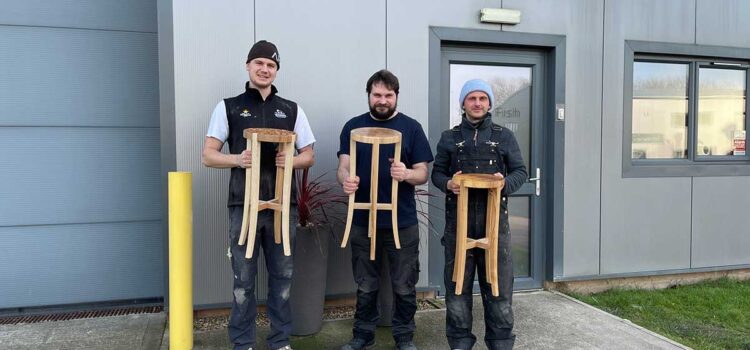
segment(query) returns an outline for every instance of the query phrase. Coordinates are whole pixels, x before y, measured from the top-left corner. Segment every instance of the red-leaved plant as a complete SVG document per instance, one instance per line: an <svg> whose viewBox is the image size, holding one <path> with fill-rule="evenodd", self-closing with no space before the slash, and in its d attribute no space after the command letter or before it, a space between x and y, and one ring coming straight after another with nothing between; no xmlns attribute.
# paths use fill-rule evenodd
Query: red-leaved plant
<svg viewBox="0 0 750 350"><path fill-rule="evenodd" d="M309 179L309 169L295 169L297 215L297 224L302 227L323 225L335 222L343 222L340 216L331 212L336 206L343 205L345 209L348 202L348 197L341 191L341 187L337 183L323 180L325 173L313 179Z"/></svg>
<svg viewBox="0 0 750 350"><path fill-rule="evenodd" d="M337 223L345 223L346 212L349 197L341 189L341 185L335 182L322 180L326 173L313 179L309 179L309 169L295 169L297 215L298 213L297 224L303 227ZM427 224L428 231L440 236L435 226L430 219L425 207L438 208L429 204L428 198L435 196L423 189L415 188L416 209L418 218Z"/></svg>

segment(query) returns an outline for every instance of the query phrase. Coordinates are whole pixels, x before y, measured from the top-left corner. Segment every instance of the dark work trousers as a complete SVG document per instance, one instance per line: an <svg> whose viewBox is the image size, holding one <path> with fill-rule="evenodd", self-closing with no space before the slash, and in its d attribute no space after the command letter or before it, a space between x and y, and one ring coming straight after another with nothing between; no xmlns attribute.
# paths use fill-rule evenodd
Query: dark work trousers
<svg viewBox="0 0 750 350"><path fill-rule="evenodd" d="M485 327L485 342L489 350L504 349L512 349L515 337L512 333L513 323L512 301L513 283L513 271L510 247L510 234L506 215L501 215L501 223L498 238L498 271L499 297L492 296L491 285L487 282L485 250L476 248L467 250L465 271L461 296L455 294L456 283L452 281L454 266L456 243L455 215L446 215L446 230L442 242L445 248L445 257L444 280L446 288L446 304L447 308L446 323L446 333L450 347L454 349L471 349L476 341L476 336L472 334L472 311L473 299L472 294L475 274L478 270L480 290L484 309ZM471 232L474 225L469 225L470 229L467 235L471 238L484 237L484 232ZM484 223L484 215L479 214L480 220ZM476 225L482 229L484 225Z"/></svg>
<svg viewBox="0 0 750 350"><path fill-rule="evenodd" d="M394 310L392 320L392 334L396 344L412 340L415 327L414 317L417 307L415 286L418 280L419 272L419 230L418 225L398 229L401 249L396 249L391 229L378 229L376 235L376 260L370 260L370 240L367 227L353 225L351 231L352 265L355 282L358 286L355 318L353 336L368 341L374 338L375 329L379 318L378 303L379 275L379 265L382 261L381 254L387 254L390 267L390 272L394 301Z"/></svg>
<svg viewBox="0 0 750 350"><path fill-rule="evenodd" d="M267 210L258 212L258 219L254 252L251 259L245 259L247 245L239 246L238 244L242 222L243 206L230 206L229 210L230 224L230 258L234 275L232 307L228 327L229 338L235 350L245 350L256 345L256 321L257 311L255 289L259 251L263 249L268 275L268 293L266 305L271 330L267 337L267 343L270 349L277 349L288 345L292 326L289 298L293 269L293 258L283 254L283 245L274 243L274 224L273 211ZM296 213L296 208L292 207L289 227L292 252L294 252Z"/></svg>

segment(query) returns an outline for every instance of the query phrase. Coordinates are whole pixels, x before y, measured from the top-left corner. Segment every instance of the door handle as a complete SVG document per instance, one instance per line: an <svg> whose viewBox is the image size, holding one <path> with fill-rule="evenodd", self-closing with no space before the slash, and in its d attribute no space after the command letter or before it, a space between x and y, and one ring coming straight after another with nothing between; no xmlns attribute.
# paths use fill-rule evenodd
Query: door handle
<svg viewBox="0 0 750 350"><path fill-rule="evenodd" d="M531 181L535 182L535 192L536 196L540 196L541 190L541 172L540 168L536 168L536 175L534 178L530 178L529 181L530 183Z"/></svg>

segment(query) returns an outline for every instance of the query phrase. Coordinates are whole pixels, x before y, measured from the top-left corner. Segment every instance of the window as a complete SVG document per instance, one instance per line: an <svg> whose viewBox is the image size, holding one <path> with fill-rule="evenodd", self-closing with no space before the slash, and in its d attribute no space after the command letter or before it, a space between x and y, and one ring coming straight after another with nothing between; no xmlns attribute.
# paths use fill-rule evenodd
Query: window
<svg viewBox="0 0 750 350"><path fill-rule="evenodd" d="M746 122L746 92L747 68L734 69L728 68L715 68L711 66L701 66L698 70L698 76L697 141L695 145L695 152L698 157L709 156L741 156L745 159Z"/></svg>
<svg viewBox="0 0 750 350"><path fill-rule="evenodd" d="M639 61L634 62L632 110L632 159L683 159L687 157L688 116L688 76L689 65L681 63L667 63Z"/></svg>
<svg viewBox="0 0 750 350"><path fill-rule="evenodd" d="M709 176L750 175L750 155L746 153L748 114L748 82L750 78L750 50L744 49L708 47L693 45L637 42L629 41L626 46L624 133L623 142L623 177L675 176ZM717 50L728 56L715 56Z"/></svg>

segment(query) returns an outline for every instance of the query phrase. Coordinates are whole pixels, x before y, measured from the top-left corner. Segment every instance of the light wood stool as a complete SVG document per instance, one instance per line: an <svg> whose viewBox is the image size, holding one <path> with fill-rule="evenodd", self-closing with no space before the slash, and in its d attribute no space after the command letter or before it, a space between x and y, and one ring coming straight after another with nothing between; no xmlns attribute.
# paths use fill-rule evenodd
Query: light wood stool
<svg viewBox="0 0 750 350"><path fill-rule="evenodd" d="M247 140L247 149L251 149L251 167L246 169L245 190L243 217L239 245L244 245L247 239L249 243L246 252L246 258L251 258L254 251L258 212L265 209L270 209L274 211L274 240L277 245L283 242L284 255L291 256L289 231L291 186L292 178L293 159L295 150L294 146L297 135L291 131L279 129L257 128L244 129L243 135ZM267 201L260 201L260 155L261 151L260 142L278 143L278 149L285 153L285 160L284 167L276 167L275 197Z"/></svg>
<svg viewBox="0 0 750 350"><path fill-rule="evenodd" d="M354 179L356 175L356 142L372 144L370 195L370 203L355 203L355 192L349 195L348 213L344 236L341 247L346 247L351 228L354 209L369 209L369 220L368 237L370 237L370 259L375 260L377 210L391 210L394 242L397 249L401 249L398 233L398 225L397 214L398 202L397 198L398 190L398 180L392 180L392 190L391 203L378 203L377 197L378 191L379 149L381 144L395 144L394 162L400 162L401 144L401 132L392 129L375 127L366 127L352 130L350 138L350 179Z"/></svg>
<svg viewBox="0 0 750 350"><path fill-rule="evenodd" d="M453 280L456 284L455 295L462 295L463 284L466 261L466 250L474 248L480 248L485 250L485 257L486 277L491 286L493 296L499 296L498 271L498 234L500 222L500 206L501 192L505 182L490 174L461 174L453 176L452 181L460 187L457 204L456 247L454 265ZM470 188L488 190L485 232L485 237L480 239L472 239L467 237L468 196Z"/></svg>

